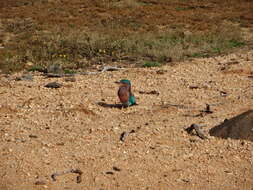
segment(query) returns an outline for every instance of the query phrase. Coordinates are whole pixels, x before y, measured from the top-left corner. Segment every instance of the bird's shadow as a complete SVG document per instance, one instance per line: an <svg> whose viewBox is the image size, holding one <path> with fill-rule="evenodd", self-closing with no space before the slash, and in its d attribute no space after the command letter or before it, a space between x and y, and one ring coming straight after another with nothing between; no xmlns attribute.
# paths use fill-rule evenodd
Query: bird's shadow
<svg viewBox="0 0 253 190"><path fill-rule="evenodd" d="M103 102L98 102L97 104L103 107L108 108L116 108L121 109L129 107L130 107L132 106L127 106L122 104L110 104ZM132 105L133 106L138 104L136 104Z"/></svg>

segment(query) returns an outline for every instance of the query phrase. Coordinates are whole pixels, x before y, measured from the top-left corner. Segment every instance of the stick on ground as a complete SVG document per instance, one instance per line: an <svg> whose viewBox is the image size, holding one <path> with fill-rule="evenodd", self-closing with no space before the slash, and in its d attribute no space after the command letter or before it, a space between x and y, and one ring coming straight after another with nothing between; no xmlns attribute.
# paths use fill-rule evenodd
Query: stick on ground
<svg viewBox="0 0 253 190"><path fill-rule="evenodd" d="M201 127L196 124L192 124L191 126L185 129L186 130L188 134L192 134L193 130L195 130L197 136L201 138L202 139L207 139L207 136L205 136L201 129Z"/></svg>
<svg viewBox="0 0 253 190"><path fill-rule="evenodd" d="M51 177L53 181L56 181L56 177L59 176L70 173L74 173L79 174L77 177L77 183L81 183L82 179L81 181L81 176L83 172L79 169L68 169L70 170L66 170L61 172L57 172L52 174Z"/></svg>

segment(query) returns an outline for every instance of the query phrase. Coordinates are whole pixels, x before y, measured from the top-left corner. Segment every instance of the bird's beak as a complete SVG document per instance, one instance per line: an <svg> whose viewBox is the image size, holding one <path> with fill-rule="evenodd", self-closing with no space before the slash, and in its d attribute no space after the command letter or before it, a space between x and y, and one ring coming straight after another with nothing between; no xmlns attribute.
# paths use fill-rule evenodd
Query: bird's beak
<svg viewBox="0 0 253 190"><path fill-rule="evenodd" d="M115 81L116 84L121 84L121 82L119 81Z"/></svg>

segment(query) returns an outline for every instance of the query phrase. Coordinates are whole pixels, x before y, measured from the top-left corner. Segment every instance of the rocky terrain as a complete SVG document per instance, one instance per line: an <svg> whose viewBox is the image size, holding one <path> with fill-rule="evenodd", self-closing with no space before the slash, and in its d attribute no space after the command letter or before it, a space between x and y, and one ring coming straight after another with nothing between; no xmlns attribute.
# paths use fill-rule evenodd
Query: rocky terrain
<svg viewBox="0 0 253 190"><path fill-rule="evenodd" d="M196 59L155 68L127 68L116 71L109 71L92 75L77 75L71 81L68 77L48 78L38 72L30 73L30 77L17 78L23 74L1 75L0 86L0 151L1 155L0 170L0 189L6 190L25 189L52 189L56 190L69 189L95 189L99 190L128 189L212 189L253 190L253 142L245 140L225 139L209 136L208 130L228 119L253 108L253 50L246 52L240 52L224 56ZM116 94L118 86L114 82L123 78L130 79L133 85L132 89L137 99L138 105L124 109L100 105L116 104L120 103ZM197 136L188 134L185 129L194 123L199 124L208 138L203 140ZM63 85L59 88L55 89L44 87L48 82L57 82ZM208 114L200 111L206 108L208 103L213 113Z"/></svg>

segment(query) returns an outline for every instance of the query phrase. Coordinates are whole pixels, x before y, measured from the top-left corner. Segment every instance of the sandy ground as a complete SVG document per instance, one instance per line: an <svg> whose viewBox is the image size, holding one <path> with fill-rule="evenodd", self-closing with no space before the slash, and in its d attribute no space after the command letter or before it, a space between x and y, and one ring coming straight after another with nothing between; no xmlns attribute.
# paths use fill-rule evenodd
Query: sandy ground
<svg viewBox="0 0 253 190"><path fill-rule="evenodd" d="M246 53L206 59L197 59L183 63L148 69L140 68L132 68L95 75L76 76L76 82L65 82L65 78L46 78L36 73L33 81L18 81L12 80L15 76L5 77L1 75L0 86L0 152L1 156L0 167L0 190L46 189L59 190L67 189L76 190L115 190L141 190L190 189L253 190L253 142L242 140L222 139L211 137L206 140L187 134L184 129L194 123L205 125L204 130L207 135L209 129L229 118L253 108L253 50ZM96 103L102 102L109 104L119 103L116 93L117 85L113 82L123 78L131 79L133 86L133 90L139 105L124 109L102 107ZM62 172L71 169L79 169L83 172L81 184L76 182L76 174L67 174L57 177L56 181L51 180L51 175L56 172ZM197 116L208 102L215 113L201 117ZM63 87L56 89L45 88L44 85L54 81L62 83ZM120 134L135 130L127 136L124 142L120 141ZM155 90L160 94L144 94Z"/></svg>

